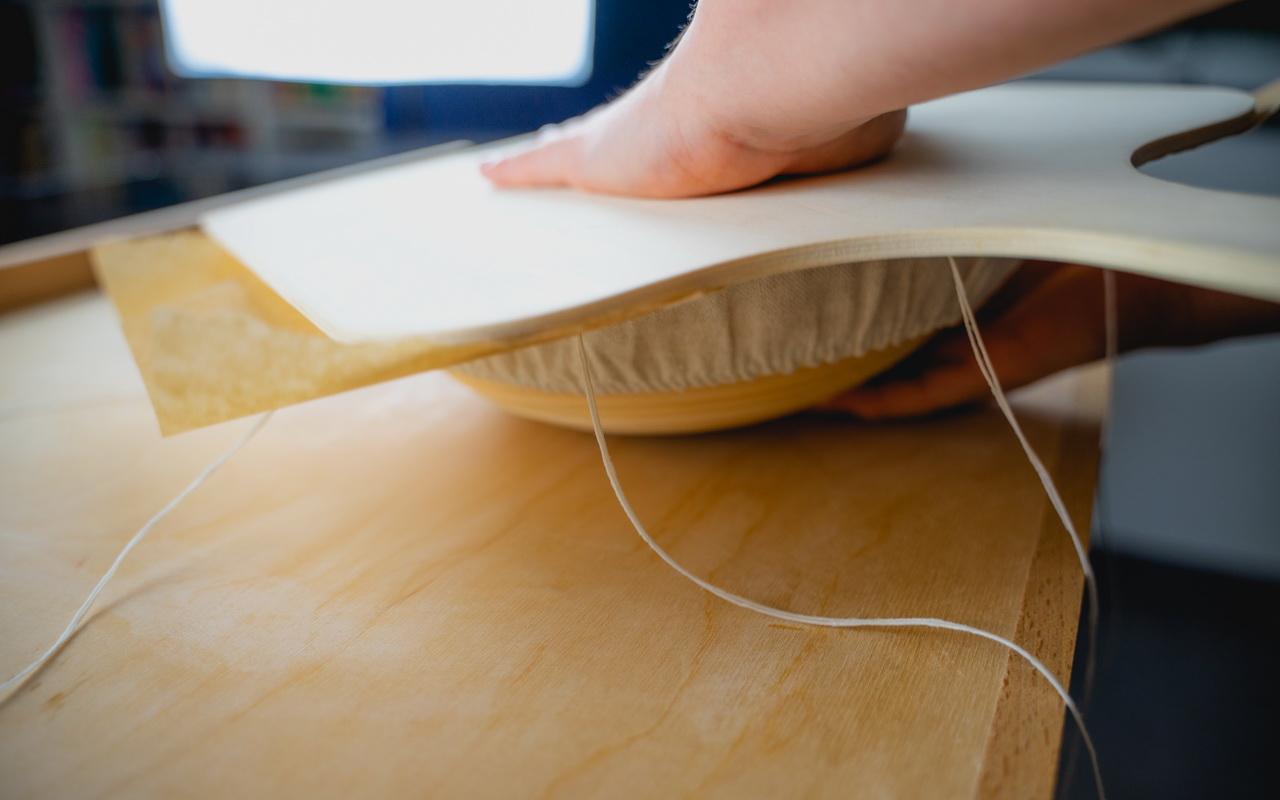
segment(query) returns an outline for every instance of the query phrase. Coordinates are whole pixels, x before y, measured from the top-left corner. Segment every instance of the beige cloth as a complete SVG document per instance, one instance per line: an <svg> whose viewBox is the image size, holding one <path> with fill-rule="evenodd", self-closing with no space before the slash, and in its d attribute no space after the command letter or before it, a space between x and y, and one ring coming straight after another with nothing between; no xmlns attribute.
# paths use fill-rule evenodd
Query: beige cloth
<svg viewBox="0 0 1280 800"><path fill-rule="evenodd" d="M961 321L953 283L945 258L866 262L780 274L742 284L587 334L598 391L604 394L635 394L676 391L738 382L828 364L907 341ZM469 376L564 394L581 393L581 378L576 347L572 337L476 360L453 368ZM974 258L956 260L974 306L984 301L1014 271L1019 261L1006 259Z"/></svg>

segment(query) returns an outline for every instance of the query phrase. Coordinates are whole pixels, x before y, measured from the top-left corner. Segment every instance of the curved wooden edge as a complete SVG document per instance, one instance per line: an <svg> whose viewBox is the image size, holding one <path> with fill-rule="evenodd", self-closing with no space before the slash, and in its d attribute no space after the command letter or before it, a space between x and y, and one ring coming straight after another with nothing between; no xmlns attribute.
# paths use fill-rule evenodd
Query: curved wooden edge
<svg viewBox="0 0 1280 800"><path fill-rule="evenodd" d="M1194 148L1225 138L1246 132L1262 122L1266 116L1256 104L1254 108L1238 116L1198 128L1169 135L1148 143L1135 150L1129 161L1134 168L1166 156Z"/></svg>
<svg viewBox="0 0 1280 800"><path fill-rule="evenodd" d="M421 341L440 346L485 344L499 346L545 341L621 322L670 305L719 291L729 286L779 274L868 261L956 257L987 257L1056 261L1141 274L1280 303L1280 261L1243 252L1193 246L1184 243L1092 231L1040 228L971 227L915 231L805 245L720 263L593 302L560 311L497 324L451 331L445 335L423 336ZM1230 264L1232 269L1206 270L1204 264ZM334 331L322 329L331 339L346 341Z"/></svg>
<svg viewBox="0 0 1280 800"><path fill-rule="evenodd" d="M598 403L604 428L611 434L666 435L708 432L753 424L808 408L887 369L913 351L928 337L917 337L902 343L822 366L800 369L784 375L768 375L753 380L674 392L599 395ZM452 370L453 377L505 410L517 416L586 432L593 428L583 395L546 392L538 389L476 377Z"/></svg>
<svg viewBox="0 0 1280 800"><path fill-rule="evenodd" d="M1157 159L1243 133L1263 123L1280 109L1280 77L1250 92L1254 99L1254 108L1236 117L1194 129L1166 136L1139 147L1131 156L1131 164L1136 168Z"/></svg>

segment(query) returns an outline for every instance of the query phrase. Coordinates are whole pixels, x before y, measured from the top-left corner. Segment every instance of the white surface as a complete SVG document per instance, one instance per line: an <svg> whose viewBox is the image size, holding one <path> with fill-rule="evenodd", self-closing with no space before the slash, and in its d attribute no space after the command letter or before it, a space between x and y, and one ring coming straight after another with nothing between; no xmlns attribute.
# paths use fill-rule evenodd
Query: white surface
<svg viewBox="0 0 1280 800"><path fill-rule="evenodd" d="M891 160L853 172L773 185L714 198L657 201L594 196L563 190L495 190L476 172L483 153L472 152L371 172L213 211L202 219L206 230L334 339L355 342L417 336L452 343L513 338L779 271L866 259L942 255L1038 256L1109 266L1280 299L1280 200L1199 189L1145 177L1129 165L1133 150L1158 138L1249 113L1253 99L1238 91L1189 87L1017 84L956 96L914 109L907 136Z"/></svg>

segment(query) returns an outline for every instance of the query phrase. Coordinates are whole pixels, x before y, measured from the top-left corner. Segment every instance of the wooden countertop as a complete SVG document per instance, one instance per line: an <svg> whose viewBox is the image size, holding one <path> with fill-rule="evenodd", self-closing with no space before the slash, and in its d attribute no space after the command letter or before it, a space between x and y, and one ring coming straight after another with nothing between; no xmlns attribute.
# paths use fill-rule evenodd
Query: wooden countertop
<svg viewBox="0 0 1280 800"><path fill-rule="evenodd" d="M1049 797L1064 717L1058 699L1031 669L992 643L948 633L817 630L779 624L724 604L688 584L644 548L615 504L591 437L506 417L441 373L421 375L289 408L136 550L66 650L0 707L0 796L364 796ZM943 616L1014 637L1066 679L1075 639L1082 581L1069 543L1003 419L985 411L912 424L870 426L808 416L723 435L613 442L621 478L657 538L693 570L740 594L799 611L832 614ZM48 644L129 535L250 424L244 420L162 440L108 304L93 292L0 316L0 674L13 674ZM1097 459L1097 372L1062 377L1020 396L1017 408L1082 527L1087 530Z"/></svg>

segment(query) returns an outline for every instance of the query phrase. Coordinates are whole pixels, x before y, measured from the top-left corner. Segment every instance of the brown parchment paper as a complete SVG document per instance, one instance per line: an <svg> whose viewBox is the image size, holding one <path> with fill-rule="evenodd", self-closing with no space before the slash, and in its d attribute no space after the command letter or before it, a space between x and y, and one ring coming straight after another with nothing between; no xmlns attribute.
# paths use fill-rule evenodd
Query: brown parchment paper
<svg viewBox="0 0 1280 800"><path fill-rule="evenodd" d="M346 346L330 339L236 259L197 229L95 246L91 254L98 280L112 301L150 397L162 434L168 435L427 370L443 367L513 347L516 343L446 346L416 340Z"/></svg>

